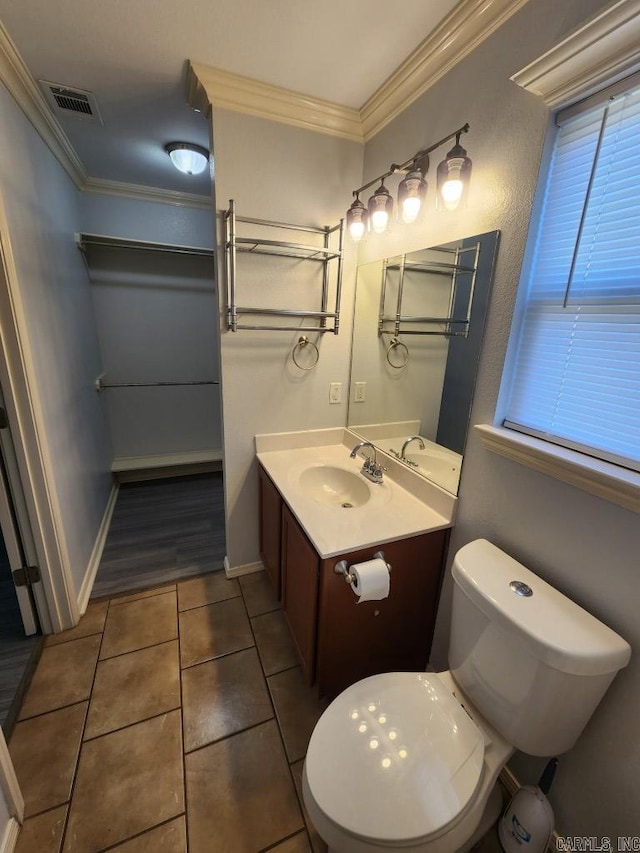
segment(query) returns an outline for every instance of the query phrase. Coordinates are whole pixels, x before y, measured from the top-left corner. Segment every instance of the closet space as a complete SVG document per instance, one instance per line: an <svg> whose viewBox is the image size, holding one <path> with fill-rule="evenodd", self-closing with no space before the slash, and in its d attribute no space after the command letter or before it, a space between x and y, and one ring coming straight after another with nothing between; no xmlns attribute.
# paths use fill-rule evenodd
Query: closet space
<svg viewBox="0 0 640 853"><path fill-rule="evenodd" d="M212 249L113 238L95 234L79 234L76 241L85 261L91 284L103 370L94 380L109 427L113 451L112 469L121 487L93 590L93 597L160 584L186 576L222 568L225 550L222 487L222 449L219 375L219 321Z"/></svg>
<svg viewBox="0 0 640 853"><path fill-rule="evenodd" d="M219 385L218 327L213 254L211 250L79 234L77 243L86 261L92 288L103 370L96 380L96 391L101 394L109 425L114 454L113 471L121 472L175 467L180 464L212 462L221 460L221 429Z"/></svg>

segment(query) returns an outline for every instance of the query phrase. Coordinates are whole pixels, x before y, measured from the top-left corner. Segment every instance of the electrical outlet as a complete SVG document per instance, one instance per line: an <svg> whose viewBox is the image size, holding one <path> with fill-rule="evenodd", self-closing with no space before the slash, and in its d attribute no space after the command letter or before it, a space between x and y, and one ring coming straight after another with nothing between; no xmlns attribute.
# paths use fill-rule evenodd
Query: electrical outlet
<svg viewBox="0 0 640 853"><path fill-rule="evenodd" d="M329 400L330 404L338 404L342 402L342 382L334 382L330 384L330 389Z"/></svg>
<svg viewBox="0 0 640 853"><path fill-rule="evenodd" d="M355 383L354 402L364 402L366 399L366 381L359 381Z"/></svg>

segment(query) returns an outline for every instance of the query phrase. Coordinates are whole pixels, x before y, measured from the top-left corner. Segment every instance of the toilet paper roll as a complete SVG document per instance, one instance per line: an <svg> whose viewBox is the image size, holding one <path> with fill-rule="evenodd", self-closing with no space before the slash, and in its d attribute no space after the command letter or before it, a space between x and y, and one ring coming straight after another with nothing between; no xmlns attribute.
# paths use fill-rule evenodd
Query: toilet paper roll
<svg viewBox="0 0 640 853"><path fill-rule="evenodd" d="M389 594L389 573L386 562L378 557L365 562L354 564L349 569L354 579L351 585L353 591L358 597L358 602L385 599Z"/></svg>

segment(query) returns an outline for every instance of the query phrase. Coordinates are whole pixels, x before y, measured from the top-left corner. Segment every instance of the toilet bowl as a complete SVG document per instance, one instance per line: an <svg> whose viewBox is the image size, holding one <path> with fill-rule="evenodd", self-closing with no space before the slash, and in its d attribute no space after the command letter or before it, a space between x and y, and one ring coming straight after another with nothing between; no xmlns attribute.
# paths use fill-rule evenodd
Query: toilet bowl
<svg viewBox="0 0 640 853"><path fill-rule="evenodd" d="M465 853L497 817L495 789L499 774L515 748L536 756L554 756L571 749L616 674L630 660L630 647L621 637L540 578L484 539L465 545L454 558L449 671L438 673L385 673L367 678L349 687L332 702L318 721L309 744L303 772L303 798L312 822L333 853L379 853L396 850L405 853Z"/></svg>
<svg viewBox="0 0 640 853"><path fill-rule="evenodd" d="M437 673L387 673L367 678L347 689L329 705L315 729L308 748L303 775L303 795L311 820L331 851L350 853L401 850L405 853L453 853L471 846L478 825L488 826L497 819L502 800L496 789L496 779L514 749L463 699L449 672Z"/></svg>

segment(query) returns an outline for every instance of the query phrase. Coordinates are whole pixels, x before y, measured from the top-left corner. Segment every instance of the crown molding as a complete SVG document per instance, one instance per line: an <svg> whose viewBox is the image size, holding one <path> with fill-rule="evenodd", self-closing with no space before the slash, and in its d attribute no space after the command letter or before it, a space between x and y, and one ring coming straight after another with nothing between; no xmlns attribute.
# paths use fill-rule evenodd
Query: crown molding
<svg viewBox="0 0 640 853"><path fill-rule="evenodd" d="M525 5L527 0L462 0L365 103L360 110L364 140L368 141L448 72Z"/></svg>
<svg viewBox="0 0 640 853"><path fill-rule="evenodd" d="M97 178L89 177L79 189L88 192L123 197L134 200L168 204L185 207L213 210L213 202L211 196L169 190L148 186Z"/></svg>
<svg viewBox="0 0 640 853"><path fill-rule="evenodd" d="M351 108L198 63L190 63L187 76L187 100L193 108L205 113L212 107L219 107L361 142L367 142L530 0L463 0L454 9L364 104L360 110Z"/></svg>
<svg viewBox="0 0 640 853"><path fill-rule="evenodd" d="M640 49L638 39L638 29L640 25L640 0L619 0L572 33L555 47L511 77L513 81L525 89L541 97L551 109L558 109L590 95L604 86L615 82L640 68Z"/></svg>
<svg viewBox="0 0 640 853"><path fill-rule="evenodd" d="M362 143L363 135L359 110L321 99L198 63L190 63L187 78L187 93L190 105L201 112L205 111L205 92L208 105L255 116Z"/></svg>
<svg viewBox="0 0 640 853"><path fill-rule="evenodd" d="M36 82L22 59L4 26L0 23L0 79L47 146L58 160L76 186L81 189L87 177L86 171L60 124L52 113Z"/></svg>

